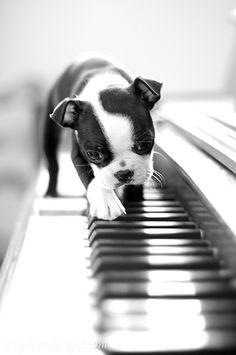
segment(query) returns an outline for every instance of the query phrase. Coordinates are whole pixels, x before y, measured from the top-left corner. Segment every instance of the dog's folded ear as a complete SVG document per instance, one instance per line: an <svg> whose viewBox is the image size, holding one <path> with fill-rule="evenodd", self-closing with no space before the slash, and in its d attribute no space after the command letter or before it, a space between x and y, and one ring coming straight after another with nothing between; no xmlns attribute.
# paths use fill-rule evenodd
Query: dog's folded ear
<svg viewBox="0 0 236 355"><path fill-rule="evenodd" d="M82 110L82 103L76 98L68 98L70 97L66 98L57 105L54 110L52 114L50 114L50 118L58 124L59 126L64 127L69 127L73 129L77 129L76 124L78 120L80 114Z"/></svg>
<svg viewBox="0 0 236 355"><path fill-rule="evenodd" d="M144 103L148 109L152 109L155 104L161 97L161 91L162 83L153 80L145 79L141 77L137 77L134 81L131 86L136 96L138 96Z"/></svg>

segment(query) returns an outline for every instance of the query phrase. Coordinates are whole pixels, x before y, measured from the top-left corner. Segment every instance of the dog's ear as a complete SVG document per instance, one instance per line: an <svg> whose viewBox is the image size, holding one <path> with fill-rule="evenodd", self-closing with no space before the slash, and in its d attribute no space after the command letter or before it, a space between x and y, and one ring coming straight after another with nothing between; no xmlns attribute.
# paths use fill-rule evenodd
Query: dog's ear
<svg viewBox="0 0 236 355"><path fill-rule="evenodd" d="M54 121L60 126L63 127L69 127L73 129L76 129L76 123L82 110L82 103L76 98L68 98L70 97L66 98L57 105L54 110L52 114L50 114L50 118Z"/></svg>
<svg viewBox="0 0 236 355"><path fill-rule="evenodd" d="M162 83L157 82L157 81L146 79L139 77L137 77L134 81L131 86L133 90L135 95L139 97L144 103L148 109L152 109L155 104L161 97L161 91Z"/></svg>

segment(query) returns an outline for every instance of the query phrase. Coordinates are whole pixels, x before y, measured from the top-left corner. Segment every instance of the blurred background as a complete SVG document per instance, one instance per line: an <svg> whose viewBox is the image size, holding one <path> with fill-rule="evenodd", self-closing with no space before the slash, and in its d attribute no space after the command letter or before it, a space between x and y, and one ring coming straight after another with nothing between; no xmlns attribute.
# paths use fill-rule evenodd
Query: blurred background
<svg viewBox="0 0 236 355"><path fill-rule="evenodd" d="M0 0L0 7L0 134L0 262L2 262L16 225L25 194L37 169L39 158L39 138L42 125L41 115L48 89L61 71L79 52L96 51L112 56L129 68L133 74L157 80L163 82L163 101L173 98L200 97L229 97L233 99L236 94L236 31L233 11L236 7L236 0L59 0Z"/></svg>

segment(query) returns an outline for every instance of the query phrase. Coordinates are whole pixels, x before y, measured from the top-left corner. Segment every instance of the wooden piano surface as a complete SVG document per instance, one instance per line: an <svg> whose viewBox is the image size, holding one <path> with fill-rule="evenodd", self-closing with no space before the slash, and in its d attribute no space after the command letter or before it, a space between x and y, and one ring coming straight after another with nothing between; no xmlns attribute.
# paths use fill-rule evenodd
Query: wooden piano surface
<svg viewBox="0 0 236 355"><path fill-rule="evenodd" d="M75 185L79 183L71 165L69 156L62 154L61 159L66 171L60 175L59 187L61 192L67 195L67 198L59 199L45 199L35 196L25 235L17 235L18 243L14 242L6 261L7 266L3 266L5 274L1 279L4 290L1 304L0 319L0 354L74 354L81 353L94 355L100 353L98 339L92 327L94 314L92 310L89 294L92 284L88 276L86 255L87 251L85 240L87 235L87 228L86 217L80 214L86 209L86 201L83 196L84 189ZM36 189L40 195L43 191L46 172L42 169ZM67 174L72 177L70 185L66 185ZM23 244L20 251L20 245L23 237ZM22 233L20 227L17 233Z"/></svg>
<svg viewBox="0 0 236 355"><path fill-rule="evenodd" d="M172 126L164 125L157 133L158 151L165 155L157 155L157 167L165 175L167 186L159 190L150 185L145 188L145 202L129 202L128 217L112 224L100 221L91 222L90 231L87 230L87 220L84 212L86 205L82 188L78 187L78 181L65 156L61 156L65 167L60 176L59 188L66 197L59 199L44 199L36 196L26 232L22 234L23 244L21 248L15 243L1 275L1 282L4 287L0 315L0 354L99 354L103 352L124 353L152 352L161 353L171 353L193 351L236 349L236 299L235 286L236 264L235 222L232 213L228 213L220 204L231 203L235 189L235 177L184 138ZM41 185L46 177L42 170L37 188L38 194L42 193ZM214 185L207 179L210 175L206 171L214 172ZM188 164L187 156L196 163ZM224 187L216 191L216 185ZM96 278L91 278L92 270ZM187 151L192 154L180 154ZM87 268L92 261L92 268Z"/></svg>

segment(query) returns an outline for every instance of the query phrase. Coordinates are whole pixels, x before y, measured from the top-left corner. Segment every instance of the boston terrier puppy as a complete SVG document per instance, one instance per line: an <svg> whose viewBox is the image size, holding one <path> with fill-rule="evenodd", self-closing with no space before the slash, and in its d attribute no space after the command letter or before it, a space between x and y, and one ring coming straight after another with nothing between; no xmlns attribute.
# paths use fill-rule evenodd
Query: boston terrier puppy
<svg viewBox="0 0 236 355"><path fill-rule="evenodd" d="M47 116L44 133L44 150L48 162L49 180L47 195L56 197L57 173L58 175L57 150L61 133L61 127L69 127L72 132L72 142L71 157L76 170L87 191L87 196L90 208L90 214L95 217L107 220L113 220L126 212L115 191L119 187L125 185L141 185L153 175L153 149L155 136L153 123L150 112L159 99L162 84L156 81L138 77L133 80L121 67L102 57L90 57L85 59L76 59L64 72L58 79L50 92L47 107Z"/></svg>

